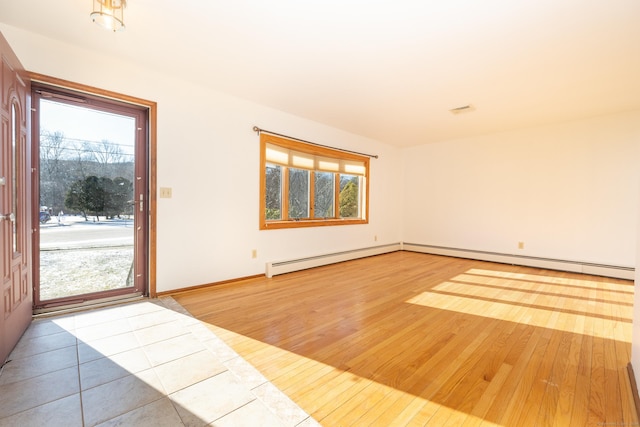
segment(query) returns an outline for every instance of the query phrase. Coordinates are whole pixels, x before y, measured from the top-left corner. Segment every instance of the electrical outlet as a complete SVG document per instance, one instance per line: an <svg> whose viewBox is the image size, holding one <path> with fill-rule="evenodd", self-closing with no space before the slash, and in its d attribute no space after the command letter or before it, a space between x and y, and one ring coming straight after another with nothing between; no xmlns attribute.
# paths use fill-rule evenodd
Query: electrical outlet
<svg viewBox="0 0 640 427"><path fill-rule="evenodd" d="M524 249L524 242L518 242L518 249Z"/></svg>
<svg viewBox="0 0 640 427"><path fill-rule="evenodd" d="M378 241L378 236L376 235L374 235L374 241Z"/></svg>
<svg viewBox="0 0 640 427"><path fill-rule="evenodd" d="M253 249L252 252L252 257L253 259L257 258L257 249Z"/></svg>
<svg viewBox="0 0 640 427"><path fill-rule="evenodd" d="M160 187L160 198L171 198L172 196L172 188L166 187Z"/></svg>

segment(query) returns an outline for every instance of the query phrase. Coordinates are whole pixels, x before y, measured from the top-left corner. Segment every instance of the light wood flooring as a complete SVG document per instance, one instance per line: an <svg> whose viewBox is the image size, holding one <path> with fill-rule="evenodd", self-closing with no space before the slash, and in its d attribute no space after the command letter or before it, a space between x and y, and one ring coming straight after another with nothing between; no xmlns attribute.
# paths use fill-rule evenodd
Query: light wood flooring
<svg viewBox="0 0 640 427"><path fill-rule="evenodd" d="M392 425L475 426L566 426L639 425L626 368L630 360L632 320L633 282L613 279L407 252L397 252L274 277L250 279L174 295L175 299L255 367L323 426L388 426Z"/></svg>

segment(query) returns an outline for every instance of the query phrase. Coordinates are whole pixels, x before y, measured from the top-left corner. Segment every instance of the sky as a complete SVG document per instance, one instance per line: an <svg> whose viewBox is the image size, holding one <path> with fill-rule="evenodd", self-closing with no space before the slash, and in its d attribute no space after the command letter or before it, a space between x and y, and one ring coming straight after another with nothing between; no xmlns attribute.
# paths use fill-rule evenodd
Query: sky
<svg viewBox="0 0 640 427"><path fill-rule="evenodd" d="M82 106L78 106L42 99L40 105L40 125L41 131L60 132L68 139L98 142L105 140L120 146L123 154L133 154L135 137L135 118L89 109Z"/></svg>

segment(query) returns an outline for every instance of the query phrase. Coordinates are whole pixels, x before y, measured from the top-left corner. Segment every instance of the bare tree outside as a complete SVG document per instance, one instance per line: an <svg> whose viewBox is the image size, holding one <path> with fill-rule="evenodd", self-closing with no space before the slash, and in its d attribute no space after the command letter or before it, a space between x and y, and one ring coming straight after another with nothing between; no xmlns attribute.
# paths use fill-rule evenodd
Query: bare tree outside
<svg viewBox="0 0 640 427"><path fill-rule="evenodd" d="M76 208L76 204L67 207L65 200L69 191L76 182L86 180L90 175L110 180L123 179L131 183L131 177L125 178L130 173L133 163L132 155L125 154L120 145L106 140L98 142L76 140L72 138L68 138L60 131L52 132L44 129L40 136L40 206L45 207L55 214L66 209L80 213ZM127 183L126 187L132 193L126 197L130 201L133 197L131 186ZM126 213L126 209L121 212L110 210L109 214L117 215Z"/></svg>
<svg viewBox="0 0 640 427"><path fill-rule="evenodd" d="M86 159L90 162L95 162L96 164L106 168L112 165L126 162L126 158L120 145L107 140L102 140L98 142L86 141L83 144L83 150L86 156Z"/></svg>
<svg viewBox="0 0 640 427"><path fill-rule="evenodd" d="M315 176L314 201L314 218L331 218L335 216L335 175L330 172L319 172L314 172Z"/></svg>
<svg viewBox="0 0 640 427"><path fill-rule="evenodd" d="M68 172L63 164L72 159L74 154L65 143L63 133L58 131L52 132L44 130L40 136L40 184L41 206L47 206L57 212L63 208L66 189L66 176Z"/></svg>

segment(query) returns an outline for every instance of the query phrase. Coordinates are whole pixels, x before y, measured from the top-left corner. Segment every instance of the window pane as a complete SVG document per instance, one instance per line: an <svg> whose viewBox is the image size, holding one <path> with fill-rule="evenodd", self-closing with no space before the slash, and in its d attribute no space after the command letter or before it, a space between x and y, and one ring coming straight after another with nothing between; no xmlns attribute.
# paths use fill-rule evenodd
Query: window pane
<svg viewBox="0 0 640 427"><path fill-rule="evenodd" d="M260 196L265 208L261 209L260 222L260 230L337 225L347 225L368 223L368 180L369 158L323 146L318 146L295 140L262 133L260 137L261 149L261 166L263 171L261 192Z"/></svg>
<svg viewBox="0 0 640 427"><path fill-rule="evenodd" d="M278 220L282 219L282 167L270 164L266 164L266 191L265 216L266 220Z"/></svg>
<svg viewBox="0 0 640 427"><path fill-rule="evenodd" d="M289 164L289 150L287 149L269 144L267 144L265 148L265 157L268 162L286 166Z"/></svg>
<svg viewBox="0 0 640 427"><path fill-rule="evenodd" d="M339 201L340 211L340 218L359 218L360 190L360 180L358 176L348 175L340 175L340 197Z"/></svg>
<svg viewBox="0 0 640 427"><path fill-rule="evenodd" d="M329 172L315 172L314 206L314 218L333 218L334 216L335 175Z"/></svg>
<svg viewBox="0 0 640 427"><path fill-rule="evenodd" d="M19 230L18 223L20 218L19 211L19 203L23 203L19 198L20 190L19 186L20 182L19 178L21 161L20 154L21 148L18 144L19 137L20 125L18 114L15 103L12 103L11 112L11 127L11 140L12 188L12 203L11 212L14 216L11 224L13 231L13 252L20 252L18 230Z"/></svg>
<svg viewBox="0 0 640 427"><path fill-rule="evenodd" d="M289 218L309 218L309 171L300 169L289 168Z"/></svg>

